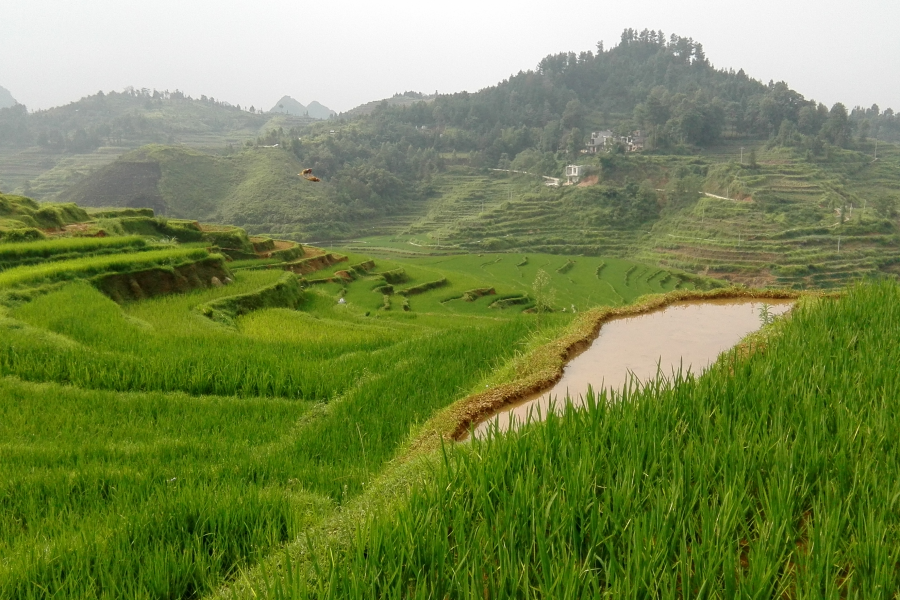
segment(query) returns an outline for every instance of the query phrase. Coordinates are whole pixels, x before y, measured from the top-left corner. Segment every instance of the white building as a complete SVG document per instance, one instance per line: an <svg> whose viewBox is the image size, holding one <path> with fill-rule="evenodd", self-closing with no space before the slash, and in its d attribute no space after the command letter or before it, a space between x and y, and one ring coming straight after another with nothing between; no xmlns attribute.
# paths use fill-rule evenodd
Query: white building
<svg viewBox="0 0 900 600"><path fill-rule="evenodd" d="M617 136L613 132L606 130L607 131L592 132L590 140L586 143L585 152L594 154L600 151L611 152L616 145L621 145L625 152L638 152L644 150L646 139L644 132L637 130L630 135L626 136Z"/></svg>
<svg viewBox="0 0 900 600"><path fill-rule="evenodd" d="M567 165L565 170L565 174L567 179L566 185L576 184L584 174L584 166L578 165Z"/></svg>

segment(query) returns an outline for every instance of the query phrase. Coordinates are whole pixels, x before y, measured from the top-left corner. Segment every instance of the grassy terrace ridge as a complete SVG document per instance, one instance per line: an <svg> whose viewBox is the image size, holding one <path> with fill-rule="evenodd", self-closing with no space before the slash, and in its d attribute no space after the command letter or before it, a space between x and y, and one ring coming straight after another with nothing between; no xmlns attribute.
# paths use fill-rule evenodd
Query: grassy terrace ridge
<svg viewBox="0 0 900 600"><path fill-rule="evenodd" d="M898 426L900 381L893 366L900 360L894 324L900 316L900 285L886 281L852 288L844 297L805 300L795 311L720 360L707 373L624 391L611 403L605 394L589 397L587 409L568 411L508 434L440 448L423 459L396 468L393 476L372 485L370 498L327 527L311 531L221 597L332 598L552 597L556 598L721 596L728 597L847 597L892 598L900 585L900 518L898 512L900 455L893 440Z"/></svg>
<svg viewBox="0 0 900 600"><path fill-rule="evenodd" d="M144 238L137 236L94 238L63 238L43 240L21 243L0 243L0 268L6 265L29 261L52 260L61 255L96 253L98 251L121 251L146 248L147 242Z"/></svg>
<svg viewBox="0 0 900 600"><path fill-rule="evenodd" d="M700 278L678 270L659 269L624 259L537 254L498 253L485 255L465 254L377 259L378 272L362 276L348 286L342 283L326 283L321 289L335 295L341 294L354 305L377 311L382 304L382 293L402 293L404 289L446 279L446 283L424 294L408 297L411 311L441 314L464 314L501 316L506 313L516 314L534 307L534 281L540 271L545 274L555 295L553 306L556 310L583 310L598 305L615 306L632 302L643 294L663 293L681 289L688 290L721 287L723 283L707 278ZM467 291L494 288L495 293L466 298ZM505 309L503 301L513 298L524 298L523 302L511 303ZM557 268L566 264L574 263L565 273L558 273ZM360 255L351 253L348 258L351 263L359 259ZM397 276L401 280L387 290L381 289L393 283Z"/></svg>
<svg viewBox="0 0 900 600"><path fill-rule="evenodd" d="M172 266L206 258L211 255L204 249L186 249L172 248L132 254L122 254L94 256L35 265L16 267L0 272L0 288L6 288L22 284L87 277L114 272L130 271L158 266Z"/></svg>

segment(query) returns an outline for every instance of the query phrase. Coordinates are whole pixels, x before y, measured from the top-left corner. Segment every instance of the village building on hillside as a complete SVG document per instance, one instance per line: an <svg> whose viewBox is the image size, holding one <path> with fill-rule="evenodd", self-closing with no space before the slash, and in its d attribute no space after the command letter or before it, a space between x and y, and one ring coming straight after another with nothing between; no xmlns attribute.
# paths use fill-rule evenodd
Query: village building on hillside
<svg viewBox="0 0 900 600"><path fill-rule="evenodd" d="M593 132L592 131L591 136L586 145L586 149L588 153L594 154L601 150L607 151L613 142L611 140L617 139L616 138L612 131L606 130L605 131Z"/></svg>
<svg viewBox="0 0 900 600"><path fill-rule="evenodd" d="M644 132L640 130L633 131L629 136L617 136L612 131L604 130L605 131L592 132L584 151L586 153L595 154L600 151L611 152L617 146L621 146L625 152L635 152L644 151L646 139Z"/></svg>
<svg viewBox="0 0 900 600"><path fill-rule="evenodd" d="M578 165L567 165L565 170L565 174L567 179L566 184L567 185L577 184L584 173L584 166Z"/></svg>
<svg viewBox="0 0 900 600"><path fill-rule="evenodd" d="M626 152L636 152L644 150L646 137L641 130L635 130L631 135L626 138Z"/></svg>

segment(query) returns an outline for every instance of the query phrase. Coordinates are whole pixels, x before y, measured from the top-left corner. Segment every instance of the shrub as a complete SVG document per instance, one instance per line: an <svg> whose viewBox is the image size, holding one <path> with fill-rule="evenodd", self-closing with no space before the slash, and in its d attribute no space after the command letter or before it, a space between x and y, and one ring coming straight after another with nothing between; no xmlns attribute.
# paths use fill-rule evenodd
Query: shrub
<svg viewBox="0 0 900 600"><path fill-rule="evenodd" d="M233 324L236 317L259 309L279 307L295 308L304 295L296 276L291 273L284 273L277 282L255 291L221 298L206 303L197 307L199 312L212 320L228 324Z"/></svg>
<svg viewBox="0 0 900 600"><path fill-rule="evenodd" d="M447 278L441 278L441 279L423 283L397 292L398 294L406 296L420 294L430 290L438 288L448 284Z"/></svg>
<svg viewBox="0 0 900 600"><path fill-rule="evenodd" d="M380 274L388 284L397 284L405 282L408 280L408 276L403 268L399 268L393 270L384 272Z"/></svg>
<svg viewBox="0 0 900 600"><path fill-rule="evenodd" d="M0 230L0 242L7 242L11 243L35 241L37 240L46 239L46 235L38 229L29 227L24 228L19 228L4 230Z"/></svg>

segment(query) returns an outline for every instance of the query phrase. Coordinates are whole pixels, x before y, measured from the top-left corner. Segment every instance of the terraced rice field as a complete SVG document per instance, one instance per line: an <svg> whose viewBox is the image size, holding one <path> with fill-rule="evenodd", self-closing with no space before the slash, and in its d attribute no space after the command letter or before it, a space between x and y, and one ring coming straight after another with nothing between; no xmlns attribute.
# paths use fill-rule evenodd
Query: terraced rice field
<svg viewBox="0 0 900 600"><path fill-rule="evenodd" d="M760 153L758 173L749 175L742 173L733 185L749 196L735 201L704 197L688 210L657 223L637 254L641 260L754 284L796 287L836 287L867 276L890 271L900 258L895 228L880 220L873 209L874 199L885 193L898 193L888 174L895 170L899 155L892 146L877 163L865 155L843 151L842 161L818 166L781 149ZM720 184L713 193L727 194ZM846 208L843 224L840 215L841 208Z"/></svg>
<svg viewBox="0 0 900 600"><path fill-rule="evenodd" d="M22 457L4 465L3 515L0 527L5 562L0 582L0 595L19 598L42 597L48 594L148 597L162 593L185 598L209 590L237 567L298 533L306 519L354 495L408 437L412 428L486 376L491 365L509 355L531 331L530 321L521 319L373 316L314 291L308 293L301 312L285 309L264 310L242 317L232 329L202 316L191 308L216 297L254 289L280 275L277 270L240 273L234 286L134 303L122 309L86 284L75 283L7 312L0 322L0 365L4 455ZM24 427L48 393L79 413L75 426L58 429L41 416L38 428ZM73 481L61 460L85 452ZM51 439L59 452L40 451ZM37 538L46 539L41 552L33 552Z"/></svg>
<svg viewBox="0 0 900 600"><path fill-rule="evenodd" d="M548 190L539 179L523 175L485 174L459 167L434 178L434 196L416 206L428 213L411 220L410 212L396 228L382 222L352 250L391 249L406 254L444 254L462 250L540 252L631 257L666 268L686 270L754 285L832 288L863 277L897 271L900 258L896 219L887 222L874 208L880 197L900 197L897 175L900 164L900 150L894 145L882 145L876 162L870 148L856 151L831 149L829 156L805 157L800 151L755 144L759 169L747 168L751 147L745 148L743 169L739 163L739 145L736 141L696 157L633 156L603 182L619 186L631 176L652 178L664 202L666 181L681 171L701 173L704 195L678 210L663 210L659 218L640 225L622 226L571 202L572 189Z"/></svg>

